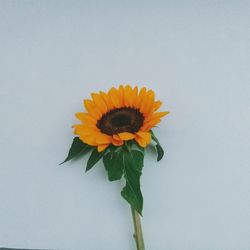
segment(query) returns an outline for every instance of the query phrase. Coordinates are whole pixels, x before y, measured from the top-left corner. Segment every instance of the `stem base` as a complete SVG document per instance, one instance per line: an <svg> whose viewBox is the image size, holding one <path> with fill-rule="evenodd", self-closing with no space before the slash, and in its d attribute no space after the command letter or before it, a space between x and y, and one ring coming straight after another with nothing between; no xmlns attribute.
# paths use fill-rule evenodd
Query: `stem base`
<svg viewBox="0 0 250 250"><path fill-rule="evenodd" d="M137 248L137 250L145 250L145 248L144 243L142 230L140 216L138 212L131 207L132 214L134 227L134 234L133 236L135 240Z"/></svg>

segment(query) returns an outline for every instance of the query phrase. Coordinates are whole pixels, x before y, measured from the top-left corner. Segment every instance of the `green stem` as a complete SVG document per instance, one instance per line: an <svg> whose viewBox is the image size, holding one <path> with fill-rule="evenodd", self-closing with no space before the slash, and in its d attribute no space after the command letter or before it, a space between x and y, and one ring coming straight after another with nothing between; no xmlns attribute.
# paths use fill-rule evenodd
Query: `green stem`
<svg viewBox="0 0 250 250"><path fill-rule="evenodd" d="M136 242L137 250L145 250L143 236L141 224L140 217L139 213L131 207L132 214L134 227L134 238Z"/></svg>

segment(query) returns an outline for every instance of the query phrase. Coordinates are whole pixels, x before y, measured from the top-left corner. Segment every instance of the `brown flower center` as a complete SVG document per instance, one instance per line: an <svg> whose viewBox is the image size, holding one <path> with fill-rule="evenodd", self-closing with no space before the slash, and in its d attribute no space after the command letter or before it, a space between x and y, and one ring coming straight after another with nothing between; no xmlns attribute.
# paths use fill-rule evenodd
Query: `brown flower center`
<svg viewBox="0 0 250 250"><path fill-rule="evenodd" d="M112 110L103 115L100 120L97 121L97 126L101 131L102 132L109 135L117 134L123 132L128 132L133 133L138 132L142 125L143 125L144 117L142 113L140 113L138 109L130 108L126 107L124 108L120 108Z"/></svg>

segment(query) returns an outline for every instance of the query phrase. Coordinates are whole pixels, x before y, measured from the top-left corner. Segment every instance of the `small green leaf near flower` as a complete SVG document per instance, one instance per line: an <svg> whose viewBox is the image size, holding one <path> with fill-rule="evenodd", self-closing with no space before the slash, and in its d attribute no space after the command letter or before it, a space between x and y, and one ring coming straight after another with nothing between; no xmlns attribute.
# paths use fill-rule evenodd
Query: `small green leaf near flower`
<svg viewBox="0 0 250 250"><path fill-rule="evenodd" d="M60 165L66 162L71 160L76 157L84 154L88 152L89 152L92 147L87 144L82 142L79 138L80 137L75 137L71 145L68 155L65 160L61 163L58 165Z"/></svg>
<svg viewBox="0 0 250 250"><path fill-rule="evenodd" d="M113 181L121 179L124 170L123 157L123 152L121 151L112 151L103 156L103 161L104 165L106 170L107 170L108 178L110 181Z"/></svg>
<svg viewBox="0 0 250 250"><path fill-rule="evenodd" d="M158 156L157 157L157 161L159 161L163 158L164 154L164 151L160 144L159 140L158 140L152 130L151 131L152 140L155 141L156 145L155 145Z"/></svg>
<svg viewBox="0 0 250 250"><path fill-rule="evenodd" d="M98 161L102 158L106 151L98 152L98 151L95 147L95 150L94 148L88 160L85 172L89 171Z"/></svg>
<svg viewBox="0 0 250 250"><path fill-rule="evenodd" d="M160 144L156 144L156 148L158 156L157 157L157 161L159 161L163 158L164 154L164 151Z"/></svg>

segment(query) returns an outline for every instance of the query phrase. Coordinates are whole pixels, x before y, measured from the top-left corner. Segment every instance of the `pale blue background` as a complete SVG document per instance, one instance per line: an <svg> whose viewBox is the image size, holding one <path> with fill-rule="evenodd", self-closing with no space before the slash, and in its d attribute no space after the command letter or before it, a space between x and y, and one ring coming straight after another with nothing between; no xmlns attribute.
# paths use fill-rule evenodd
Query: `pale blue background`
<svg viewBox="0 0 250 250"><path fill-rule="evenodd" d="M32 248L40 248L102 250L134 250L130 209L120 197L121 183L108 183L101 165L84 175L84 165L80 160L64 166L56 165L65 157L72 140L71 125L75 123L74 113L82 110L82 99L87 98L92 91L105 90L121 83L145 85L153 89L164 103L163 110L171 110L171 115L165 118L156 132L166 150L166 157L158 164L151 153L146 158L142 186L145 202L143 225L147 250L250 250L250 155L250 1L132 1L0 1L0 190L0 246Z"/></svg>

